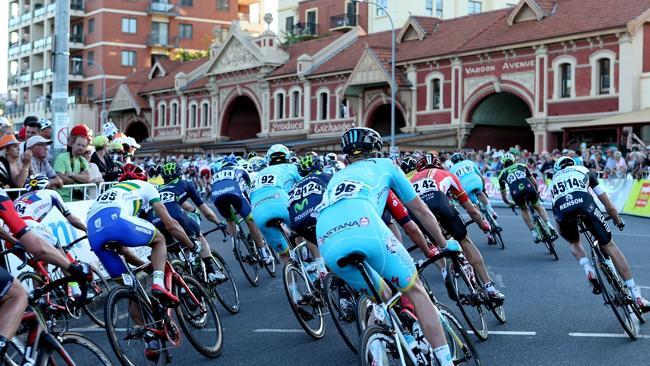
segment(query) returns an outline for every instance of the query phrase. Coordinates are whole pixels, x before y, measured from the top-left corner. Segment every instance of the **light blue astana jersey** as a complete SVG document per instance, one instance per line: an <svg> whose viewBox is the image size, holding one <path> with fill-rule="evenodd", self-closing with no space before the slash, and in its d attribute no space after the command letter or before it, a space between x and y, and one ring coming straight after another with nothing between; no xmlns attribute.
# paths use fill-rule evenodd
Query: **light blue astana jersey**
<svg viewBox="0 0 650 366"><path fill-rule="evenodd" d="M301 177L296 166L292 164L280 164L276 165L273 165L263 169L256 175L251 193L251 199L254 200L254 197L267 191L271 188L283 190L284 192L288 192L295 183L301 180Z"/></svg>
<svg viewBox="0 0 650 366"><path fill-rule="evenodd" d="M479 171L475 163L469 160L464 160L460 162L455 164L450 168L450 172L458 177L464 189L469 192L473 190L483 190L483 180Z"/></svg>

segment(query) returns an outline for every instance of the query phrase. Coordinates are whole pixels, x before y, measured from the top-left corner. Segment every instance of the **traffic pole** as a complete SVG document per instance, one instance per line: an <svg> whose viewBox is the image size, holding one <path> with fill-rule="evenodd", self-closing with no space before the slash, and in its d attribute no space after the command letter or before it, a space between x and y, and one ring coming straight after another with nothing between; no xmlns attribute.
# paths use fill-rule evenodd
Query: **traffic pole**
<svg viewBox="0 0 650 366"><path fill-rule="evenodd" d="M56 156L66 148L69 120L68 111L68 92L69 84L68 80L69 68L69 55L70 9L70 0L56 0L55 17L54 52L54 67L52 101L53 121L53 138L54 142L52 147L54 150L52 156Z"/></svg>

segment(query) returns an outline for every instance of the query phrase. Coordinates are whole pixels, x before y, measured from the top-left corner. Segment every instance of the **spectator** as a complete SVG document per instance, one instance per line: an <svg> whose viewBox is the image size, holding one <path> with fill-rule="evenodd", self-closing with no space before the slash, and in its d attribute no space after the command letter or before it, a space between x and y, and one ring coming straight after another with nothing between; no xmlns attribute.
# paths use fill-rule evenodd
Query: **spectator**
<svg viewBox="0 0 650 366"><path fill-rule="evenodd" d="M91 161L91 157L96 151L94 146L89 145L86 150L84 154L84 158L89 162L89 168L88 168L92 183L99 183L103 182L103 178L101 173L98 167L95 163Z"/></svg>
<svg viewBox="0 0 650 366"><path fill-rule="evenodd" d="M48 139L52 139L52 123L50 120L46 119L42 119L39 121L40 127L40 135L45 138Z"/></svg>
<svg viewBox="0 0 650 366"><path fill-rule="evenodd" d="M11 134L12 128L12 127L8 119L4 117L0 117L0 137L4 136L8 134Z"/></svg>
<svg viewBox="0 0 650 366"><path fill-rule="evenodd" d="M543 156L544 161L541 165L540 170L544 175L545 179L552 179L553 174L553 170L554 160L551 155L552 154L546 153L544 153Z"/></svg>
<svg viewBox="0 0 650 366"><path fill-rule="evenodd" d="M614 148L608 148L606 152L607 156L604 169L606 173L612 173L616 171L617 163L617 161L614 156L614 152L618 151Z"/></svg>
<svg viewBox="0 0 650 366"><path fill-rule="evenodd" d="M94 146L95 150L91 157L91 162L95 164L98 168L104 181L108 182L117 180L117 177L119 173L118 167L114 164L112 156L108 152L109 139L103 135L98 135L93 139L92 144Z"/></svg>
<svg viewBox="0 0 650 366"><path fill-rule="evenodd" d="M29 150L24 153L22 159L20 158L19 149L19 141L12 135L11 134L0 137L0 150L2 150L8 165L10 173L8 183L11 188L21 188L28 177L31 165L32 154Z"/></svg>
<svg viewBox="0 0 650 366"><path fill-rule="evenodd" d="M33 174L42 174L46 176L50 179L50 188L56 189L63 186L63 181L58 176L50 164L47 159L49 147L52 141L44 138L39 135L33 136L28 139L25 144L27 150L31 151L32 157L31 168Z"/></svg>
<svg viewBox="0 0 650 366"><path fill-rule="evenodd" d="M616 161L616 168L615 166L616 176L619 178L623 178L626 176L627 170L627 164L620 151L615 151L613 155L613 159Z"/></svg>
<svg viewBox="0 0 650 366"><path fill-rule="evenodd" d="M88 161L83 157L88 147L88 141L86 137L77 135L71 139L72 144L70 152L63 152L56 157L54 164L54 170L58 175L64 184L83 184L91 182L91 177L88 169L89 167ZM72 196L72 189L68 188L58 190L64 200L69 200ZM80 198L83 198L83 194Z"/></svg>
<svg viewBox="0 0 650 366"><path fill-rule="evenodd" d="M25 130L25 143L21 145L21 155L27 148L27 142L31 137L35 136L40 135L40 124L38 119L34 116L29 116L25 118L24 126Z"/></svg>
<svg viewBox="0 0 650 366"><path fill-rule="evenodd" d="M604 171L606 162L602 155L602 154L599 150L595 150L593 161L594 165L594 171L598 173L599 173Z"/></svg>

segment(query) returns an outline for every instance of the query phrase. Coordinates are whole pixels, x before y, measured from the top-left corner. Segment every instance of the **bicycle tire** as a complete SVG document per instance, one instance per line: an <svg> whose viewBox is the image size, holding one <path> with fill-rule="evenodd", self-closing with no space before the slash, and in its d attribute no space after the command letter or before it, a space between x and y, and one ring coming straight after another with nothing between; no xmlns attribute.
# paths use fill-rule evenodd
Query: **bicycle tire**
<svg viewBox="0 0 650 366"><path fill-rule="evenodd" d="M448 276L454 276L452 281L456 299L456 303L468 325L476 337L483 341L488 338L488 331L486 322L482 307L482 301L479 294L476 290L477 285L470 282L470 280L465 274L461 267L456 271L454 263L460 264L459 261L449 261L447 264L447 270Z"/></svg>
<svg viewBox="0 0 650 366"><path fill-rule="evenodd" d="M378 342L382 342L383 345L382 350L384 350L383 355L381 364L388 365L401 365L401 361L399 358L399 353L396 347L401 347L401 345L396 345L394 337L388 333L384 327L372 325L365 329L361 335L360 339L358 356L359 364L363 366L371 366L377 364L373 358L371 346L371 343ZM410 359L406 357L405 364L411 366L413 365Z"/></svg>
<svg viewBox="0 0 650 366"><path fill-rule="evenodd" d="M504 240L503 240L500 232L494 229L493 236L495 239L497 245L503 250L505 249L505 244Z"/></svg>
<svg viewBox="0 0 650 366"><path fill-rule="evenodd" d="M94 266L90 266L91 271L93 274L93 282L88 287L88 294L92 291L94 295L90 303L84 304L83 309L90 319L101 328L105 327L103 311L105 306L106 299L112 288L108 282Z"/></svg>
<svg viewBox="0 0 650 366"><path fill-rule="evenodd" d="M237 286L229 267L219 253L214 250L211 250L212 255L216 269L222 272L226 277L226 279L216 284L210 284L215 293L218 300L226 310L232 314L235 314L239 312L241 308L241 303Z"/></svg>
<svg viewBox="0 0 650 366"><path fill-rule="evenodd" d="M180 301L180 305L175 308L178 321L185 335L196 350L205 357L212 358L218 357L221 353L223 346L223 332L220 319L214 303L203 286L194 278L190 276L182 276L183 279L199 302L205 307L205 313L201 313L195 314L196 305L177 283L174 284L174 291ZM208 332L204 332L205 321L213 321L215 336L215 342L205 345L206 333L212 333L212 329L208 329ZM198 316L206 318L199 323L194 321ZM201 333L193 334L193 328L197 330L200 326Z"/></svg>
<svg viewBox="0 0 650 366"><path fill-rule="evenodd" d="M601 293L606 305L609 305L625 332L632 340L636 340L638 336L638 330L633 321L630 312L627 308L631 306L625 303L624 299L627 295L625 292L621 293L621 290L617 284L618 280L616 279L612 279L611 276L615 276L615 274L611 272L604 260L599 257L594 268L598 278L602 292Z"/></svg>
<svg viewBox="0 0 650 366"><path fill-rule="evenodd" d="M350 349L353 353L357 354L357 347L359 340L359 334L356 319L356 315L354 311L350 311L350 314L342 314L340 303L340 291L341 287L346 287L349 294L353 295L354 293L351 287L335 274L330 272L328 273L323 282L323 289L327 306L335 326L344 342ZM351 302L353 309L356 301L352 297Z"/></svg>
<svg viewBox="0 0 650 366"><path fill-rule="evenodd" d="M78 364L98 365L112 366L112 363L108 355L97 345L88 338L78 333L66 332L61 337L61 344L74 361L76 358ZM74 345L84 348L88 351L82 356L75 352L73 347L70 346ZM96 357L93 359L89 359L91 354ZM85 354L90 352L90 355Z"/></svg>
<svg viewBox="0 0 650 366"><path fill-rule="evenodd" d="M443 304L438 303L436 305L441 314L445 318L447 325L443 324L443 329L455 364L472 365L479 366L482 364L477 350L469 335L463 327L460 322L449 308Z"/></svg>
<svg viewBox="0 0 650 366"><path fill-rule="evenodd" d="M554 257L556 261L560 259L555 248L553 240L551 238L551 234L548 229L548 228L541 218L535 214L534 217L535 225L538 233L550 254Z"/></svg>
<svg viewBox="0 0 650 366"><path fill-rule="evenodd" d="M315 339L321 339L325 333L325 325L323 309L325 305L318 299L318 295L311 285L307 285L309 280L303 274L300 268L300 264L293 261L288 261L283 268L283 283L286 295L291 309L299 323L308 335ZM301 294L301 300L295 299L290 288L290 278L298 287L298 284L307 287L307 291L295 290ZM308 304L299 304L299 302L305 299L307 294L312 298ZM317 319L314 328L307 322ZM312 319L308 319L311 315Z"/></svg>
<svg viewBox="0 0 650 366"><path fill-rule="evenodd" d="M238 235L232 237L233 245L233 250L236 258L244 275L250 284L254 287L259 286L259 270L257 262L255 261L254 256L248 243L244 239L243 235L239 231Z"/></svg>
<svg viewBox="0 0 650 366"><path fill-rule="evenodd" d="M25 350L25 345L19 340L17 336L14 336L8 343L4 357L1 364L7 366L20 366L20 362L22 361Z"/></svg>
<svg viewBox="0 0 650 366"><path fill-rule="evenodd" d="M131 316L120 317L125 314L130 314L130 310L134 309L130 304L136 304L144 325L152 325L156 323L152 310L148 304L140 300L128 287L120 286L111 290L107 299L104 312L105 318L105 329L112 349L116 357L123 366L137 366L151 362L144 355L145 346L143 336L136 331L136 327L143 327L131 322ZM157 361L161 365L168 357L168 352L165 339L159 339L161 351ZM121 311L115 308L120 300L126 300L127 307ZM126 327L117 325L116 322L127 318L127 323ZM120 345L120 341L127 341L128 346L124 347ZM135 348L139 348L133 355L129 356ZM129 340L123 334L130 336ZM133 331L133 335L128 334Z"/></svg>
<svg viewBox="0 0 650 366"><path fill-rule="evenodd" d="M59 310L55 310L46 305L41 306L34 306L34 311L38 313L42 320L52 319L54 322L46 322L48 329L48 331L53 332L61 333L67 330L68 326L68 321L65 313ZM34 272L24 272L19 274L17 278L20 283L29 291L37 287L43 287L46 283L42 276ZM65 302L65 299L61 296L60 292L55 289L46 296L50 296L50 300L58 305L62 305L61 302ZM61 328L57 328L57 323L61 323Z"/></svg>
<svg viewBox="0 0 650 366"><path fill-rule="evenodd" d="M279 256L275 250L271 245L267 245L266 247L267 247L273 259L270 264L264 263L264 266L267 271L271 277L276 277L277 275L277 264L281 262Z"/></svg>
<svg viewBox="0 0 650 366"><path fill-rule="evenodd" d="M373 303L369 295L365 293L361 293L357 299L356 306L356 313L355 311L357 322L357 332L361 335L368 326L368 321L370 317Z"/></svg>

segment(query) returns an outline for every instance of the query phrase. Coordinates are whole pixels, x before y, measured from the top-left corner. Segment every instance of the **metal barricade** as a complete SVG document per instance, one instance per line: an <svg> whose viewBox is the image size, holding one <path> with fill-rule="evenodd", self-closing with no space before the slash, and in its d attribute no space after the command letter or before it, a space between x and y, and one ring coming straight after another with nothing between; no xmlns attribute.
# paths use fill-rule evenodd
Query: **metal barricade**
<svg viewBox="0 0 650 366"><path fill-rule="evenodd" d="M81 189L82 191L83 200L92 200L96 199L98 195L102 193L111 187L118 182L103 182L98 184L93 183L83 184L78 184L64 185L61 189L74 189L78 190ZM26 188L12 188L8 189L5 189L10 198L15 199L26 192ZM65 202L70 202L75 201L72 194L66 195L63 198Z"/></svg>

